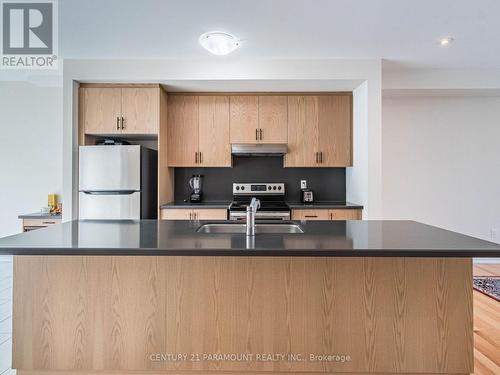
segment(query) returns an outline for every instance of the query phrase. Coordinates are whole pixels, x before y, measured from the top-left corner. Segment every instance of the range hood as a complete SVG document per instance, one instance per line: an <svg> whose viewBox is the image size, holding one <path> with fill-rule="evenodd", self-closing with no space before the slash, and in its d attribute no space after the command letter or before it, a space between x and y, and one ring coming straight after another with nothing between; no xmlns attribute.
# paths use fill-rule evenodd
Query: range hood
<svg viewBox="0 0 500 375"><path fill-rule="evenodd" d="M287 144L231 144L232 149L231 151L233 155L256 156L273 156L282 155L286 154L287 150Z"/></svg>

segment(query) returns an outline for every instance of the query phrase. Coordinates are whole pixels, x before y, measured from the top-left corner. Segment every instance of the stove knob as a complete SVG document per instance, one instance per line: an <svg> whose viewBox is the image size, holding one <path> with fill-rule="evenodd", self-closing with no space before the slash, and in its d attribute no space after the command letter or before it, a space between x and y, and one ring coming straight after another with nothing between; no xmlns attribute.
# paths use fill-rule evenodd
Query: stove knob
<svg viewBox="0 0 500 375"><path fill-rule="evenodd" d="M268 190L271 190L273 188L270 186L268 186Z"/></svg>
<svg viewBox="0 0 500 375"><path fill-rule="evenodd" d="M241 186L241 190L245 190L245 187L243 186Z"/></svg>
<svg viewBox="0 0 500 375"><path fill-rule="evenodd" d="M281 190L283 188L280 186L278 186L278 190Z"/></svg>
<svg viewBox="0 0 500 375"><path fill-rule="evenodd" d="M236 186L236 190L240 190L240 187L238 186Z"/></svg>
<svg viewBox="0 0 500 375"><path fill-rule="evenodd" d="M273 190L276 190L278 188L275 186L273 186Z"/></svg>

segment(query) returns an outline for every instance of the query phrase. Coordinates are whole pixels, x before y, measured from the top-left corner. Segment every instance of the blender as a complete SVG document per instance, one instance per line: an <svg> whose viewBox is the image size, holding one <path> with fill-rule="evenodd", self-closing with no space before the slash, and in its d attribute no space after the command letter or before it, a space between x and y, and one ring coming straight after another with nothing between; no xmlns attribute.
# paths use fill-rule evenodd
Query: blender
<svg viewBox="0 0 500 375"><path fill-rule="evenodd" d="M191 179L190 177L189 183L190 189L191 187L192 192L190 196L190 202L196 203L200 203L202 199L202 187L203 175L193 175Z"/></svg>

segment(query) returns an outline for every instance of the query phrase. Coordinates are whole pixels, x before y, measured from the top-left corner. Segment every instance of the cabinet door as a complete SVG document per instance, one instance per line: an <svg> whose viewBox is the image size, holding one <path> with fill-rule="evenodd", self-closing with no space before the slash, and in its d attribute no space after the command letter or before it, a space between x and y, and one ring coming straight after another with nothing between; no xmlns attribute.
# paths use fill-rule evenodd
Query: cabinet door
<svg viewBox="0 0 500 375"><path fill-rule="evenodd" d="M227 220L227 210L225 209L196 209L198 210L194 210L194 219L199 220Z"/></svg>
<svg viewBox="0 0 500 375"><path fill-rule="evenodd" d="M288 105L286 96L277 96L269 95L267 96L259 96L259 130L261 133L259 139L259 143L287 143L287 109Z"/></svg>
<svg viewBox="0 0 500 375"><path fill-rule="evenodd" d="M292 220L330 220L329 210L327 209L292 209Z"/></svg>
<svg viewBox="0 0 500 375"><path fill-rule="evenodd" d="M167 142L168 166L177 167L183 167L198 166L198 100L198 96L184 95L168 95L168 111L167 116L168 138Z"/></svg>
<svg viewBox="0 0 500 375"><path fill-rule="evenodd" d="M81 87L80 90L80 100L81 98L80 109L82 112L83 127L86 134L111 134L122 133L118 126L118 119L121 115L121 88L115 88Z"/></svg>
<svg viewBox="0 0 500 375"><path fill-rule="evenodd" d="M163 220L190 220L194 219L193 211L190 209L185 209L179 208L181 209L174 208L176 209L162 209L160 213L160 218Z"/></svg>
<svg viewBox="0 0 500 375"><path fill-rule="evenodd" d="M258 140L258 96L249 95L245 96L230 96L230 143L256 144Z"/></svg>
<svg viewBox="0 0 500 375"><path fill-rule="evenodd" d="M312 167L317 166L318 138L318 96L288 96L288 151L285 157L285 167Z"/></svg>
<svg viewBox="0 0 500 375"><path fill-rule="evenodd" d="M362 210L360 209L331 209L330 211L329 209L330 220L361 220L362 216Z"/></svg>
<svg viewBox="0 0 500 375"><path fill-rule="evenodd" d="M351 113L351 107L352 99L351 95L329 95L325 96L319 96L318 100L319 114L319 150L321 153L320 162L320 166L329 167L337 167L352 166L352 136Z"/></svg>
<svg viewBox="0 0 500 375"><path fill-rule="evenodd" d="M122 127L122 132L125 134L158 134L159 112L159 88L122 88L122 116L123 120Z"/></svg>
<svg viewBox="0 0 500 375"><path fill-rule="evenodd" d="M210 167L231 167L231 149L229 135L229 96L199 96L199 151L200 165Z"/></svg>

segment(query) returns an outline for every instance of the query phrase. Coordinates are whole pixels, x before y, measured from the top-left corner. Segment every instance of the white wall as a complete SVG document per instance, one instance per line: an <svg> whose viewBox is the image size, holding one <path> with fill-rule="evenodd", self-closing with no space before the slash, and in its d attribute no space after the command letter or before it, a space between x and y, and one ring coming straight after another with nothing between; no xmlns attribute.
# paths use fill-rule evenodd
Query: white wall
<svg viewBox="0 0 500 375"><path fill-rule="evenodd" d="M0 152L0 237L21 232L21 222L16 218L19 214L37 211L43 206L47 206L47 194L52 193L62 194L62 88L36 86L27 82L10 82L0 81L0 135L1 139Z"/></svg>
<svg viewBox="0 0 500 375"><path fill-rule="evenodd" d="M368 202L368 192L366 188L369 178L368 169L368 139L369 135L367 105L368 107L368 83L364 82L353 91L353 165L359 166L356 168L346 168L346 200L350 202ZM369 217L368 213L369 207L364 207L363 216L365 219Z"/></svg>
<svg viewBox="0 0 500 375"><path fill-rule="evenodd" d="M488 240L500 241L500 97L477 97L469 96L439 97L406 97L383 97L383 213L385 219L412 219ZM491 236L491 228L496 228L499 233L496 239Z"/></svg>

